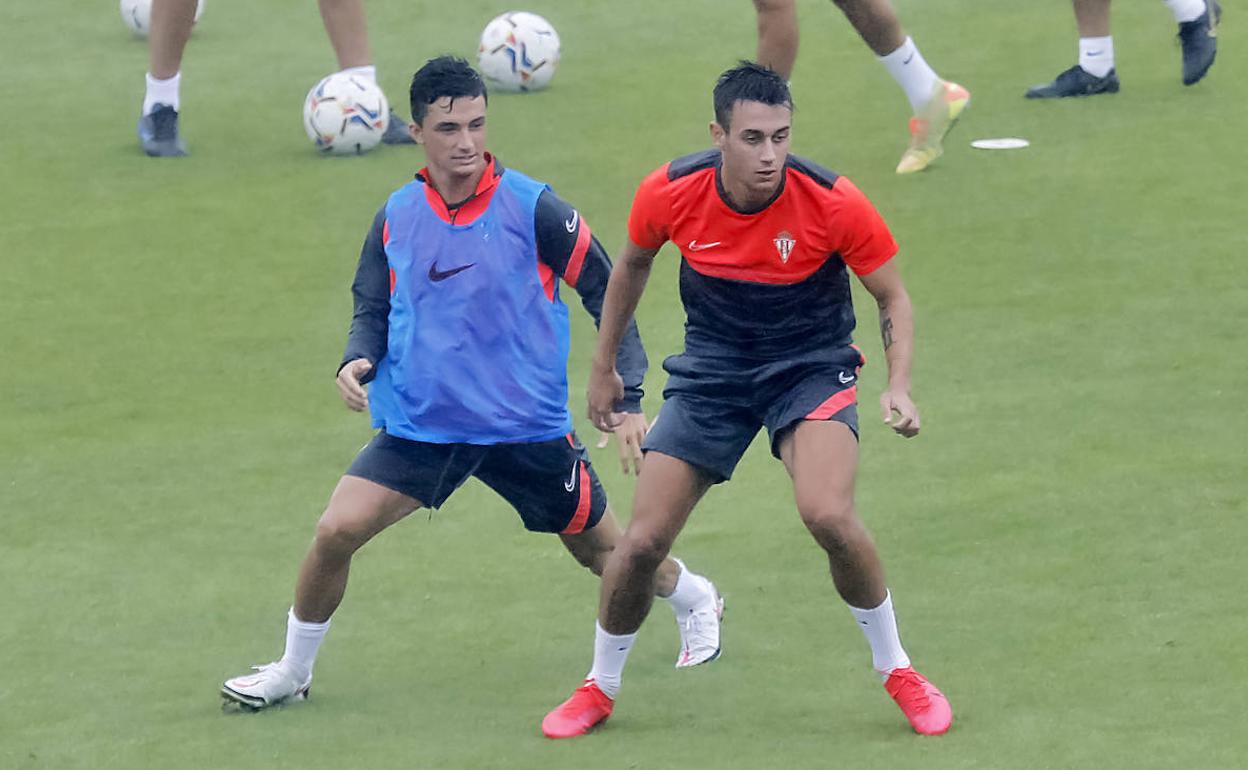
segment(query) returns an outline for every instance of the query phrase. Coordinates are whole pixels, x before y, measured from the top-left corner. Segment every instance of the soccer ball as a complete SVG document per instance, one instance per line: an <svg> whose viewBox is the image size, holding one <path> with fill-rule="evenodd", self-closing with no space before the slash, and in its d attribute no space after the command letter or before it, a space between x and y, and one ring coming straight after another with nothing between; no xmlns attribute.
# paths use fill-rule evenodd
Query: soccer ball
<svg viewBox="0 0 1248 770"><path fill-rule="evenodd" d="M496 90L508 92L534 91L545 88L553 77L560 58L560 44L559 37L553 26L543 17L527 12L509 12L492 19L482 33L478 54L478 66L487 84Z"/></svg>
<svg viewBox="0 0 1248 770"><path fill-rule="evenodd" d="M147 37L150 30L150 24L152 0L120 0L120 10L123 21L137 36ZM203 11L205 0L198 0L193 21L198 22Z"/></svg>
<svg viewBox="0 0 1248 770"><path fill-rule="evenodd" d="M303 120L306 133L321 152L329 154L363 154L377 145L385 132L389 122L389 106L385 95L375 83L364 77L340 72L327 76L310 90L305 100L303 111Z"/></svg>

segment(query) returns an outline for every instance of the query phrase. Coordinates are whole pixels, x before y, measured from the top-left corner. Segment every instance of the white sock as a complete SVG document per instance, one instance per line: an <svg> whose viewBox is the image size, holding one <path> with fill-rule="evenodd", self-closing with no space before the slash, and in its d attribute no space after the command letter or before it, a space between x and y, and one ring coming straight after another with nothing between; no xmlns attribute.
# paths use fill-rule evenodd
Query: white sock
<svg viewBox="0 0 1248 770"><path fill-rule="evenodd" d="M362 66L348 68L341 71L344 74L355 75L363 77L376 84L376 65L366 65Z"/></svg>
<svg viewBox="0 0 1248 770"><path fill-rule="evenodd" d="M609 634L596 622L595 646L593 666L586 678L595 681L600 690L613 700L619 691L623 669L632 646L637 637L637 633L622 635Z"/></svg>
<svg viewBox="0 0 1248 770"><path fill-rule="evenodd" d="M1112 36L1099 37L1079 38L1079 66L1091 75L1098 77L1105 77L1115 67L1113 40Z"/></svg>
<svg viewBox="0 0 1248 770"><path fill-rule="evenodd" d="M911 104L913 111L917 114L932 97L939 77L924 59L911 38L907 37L903 44L896 50L878 59L904 91Z"/></svg>
<svg viewBox="0 0 1248 770"><path fill-rule="evenodd" d="M151 73L146 73L146 91L142 111L143 116L151 113L155 104L165 104L177 111L180 107L180 71L170 78L165 80L155 79Z"/></svg>
<svg viewBox="0 0 1248 770"><path fill-rule="evenodd" d="M849 608L860 626L872 650L873 666L882 676L894 669L908 667L911 662L900 641L891 599L891 593L886 593L886 598L877 608L869 609Z"/></svg>
<svg viewBox="0 0 1248 770"><path fill-rule="evenodd" d="M678 616L687 614L695 609L697 604L705 599L707 591L706 580L701 576L688 570L682 561L678 559L673 559L679 567L680 571L677 582L672 594L664 598Z"/></svg>
<svg viewBox="0 0 1248 770"><path fill-rule="evenodd" d="M1165 4L1172 12L1177 23L1189 22L1198 19L1206 10L1206 0L1162 0Z"/></svg>
<svg viewBox="0 0 1248 770"><path fill-rule="evenodd" d="M285 651L280 663L291 673L301 680L307 679L311 674L319 648L330 626L330 620L320 623L310 623L299 620L295 615L292 607L288 613L288 625Z"/></svg>

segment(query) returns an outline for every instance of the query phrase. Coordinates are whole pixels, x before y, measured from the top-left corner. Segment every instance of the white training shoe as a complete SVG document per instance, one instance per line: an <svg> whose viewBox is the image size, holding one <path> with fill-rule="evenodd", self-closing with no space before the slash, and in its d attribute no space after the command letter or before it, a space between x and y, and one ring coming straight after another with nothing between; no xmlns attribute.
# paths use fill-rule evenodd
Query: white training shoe
<svg viewBox="0 0 1248 770"><path fill-rule="evenodd" d="M222 686L221 694L224 699L235 702L245 707L256 710L291 700L299 701L307 698L310 689L311 675L301 683L278 662L268 664L251 667L256 673L233 678L226 681Z"/></svg>
<svg viewBox="0 0 1248 770"><path fill-rule="evenodd" d="M679 668L687 668L715 660L720 654L720 630L725 602L711 581L703 576L695 576L704 585L704 597L694 609L677 617L681 640L681 651L675 666Z"/></svg>

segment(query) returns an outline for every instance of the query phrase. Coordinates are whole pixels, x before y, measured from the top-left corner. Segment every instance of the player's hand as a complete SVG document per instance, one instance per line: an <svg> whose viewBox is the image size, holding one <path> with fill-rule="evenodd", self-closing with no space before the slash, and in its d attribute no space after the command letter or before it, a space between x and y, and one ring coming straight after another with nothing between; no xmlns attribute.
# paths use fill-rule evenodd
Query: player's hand
<svg viewBox="0 0 1248 770"><path fill-rule="evenodd" d="M614 411L615 404L624 397L624 388L622 379L613 366L609 368L602 368L592 367L587 391L588 415L595 427L604 432L613 432L620 423L621 414Z"/></svg>
<svg viewBox="0 0 1248 770"><path fill-rule="evenodd" d="M368 408L368 396L365 387L361 383L361 379L374 367L366 358L359 358L349 362L341 368L337 376L336 383L341 396L347 407L355 411L363 411Z"/></svg>
<svg viewBox="0 0 1248 770"><path fill-rule="evenodd" d="M881 395L880 402L883 421L888 425L898 434L907 438L911 438L917 435L920 429L920 421L918 409L911 399L908 393L903 390L890 388Z"/></svg>
<svg viewBox="0 0 1248 770"><path fill-rule="evenodd" d="M643 458L641 445L650 425L643 413L616 413L612 416L618 421L613 434L617 437L622 470L626 476L630 473L630 461L635 475L639 475ZM600 432L597 448L605 448L608 444L611 433Z"/></svg>

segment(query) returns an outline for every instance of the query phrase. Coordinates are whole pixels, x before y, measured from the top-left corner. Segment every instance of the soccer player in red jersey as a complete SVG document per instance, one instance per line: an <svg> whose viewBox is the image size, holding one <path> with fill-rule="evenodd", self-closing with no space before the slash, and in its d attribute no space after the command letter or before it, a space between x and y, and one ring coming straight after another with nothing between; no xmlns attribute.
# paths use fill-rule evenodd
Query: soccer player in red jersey
<svg viewBox="0 0 1248 770"><path fill-rule="evenodd" d="M877 301L889 382L879 401L882 418L899 436L917 436L921 419L909 392L913 341L912 306L894 259L898 247L877 210L849 180L788 152L793 104L786 82L772 70L745 61L721 76L714 90L715 121L710 126L715 149L673 160L646 177L636 195L629 220L629 239L610 277L588 392L591 418L600 429L612 429L611 406L623 391L614 360L660 247L671 240L681 251L680 290L687 315L685 351L663 364L670 375L662 408L643 446L647 453L638 480L632 519L604 569L593 666L584 684L543 720L543 733L554 739L582 734L611 715L627 655L652 602L655 573L700 498L710 486L726 480L760 428L767 427L773 454L782 461L793 481L798 513L828 558L835 587L866 635L876 671L916 732L939 735L948 729L953 717L945 696L913 668L900 640L880 557L854 506L854 480L858 461L856 387L862 356L850 337L855 324L848 275L850 269Z"/></svg>

